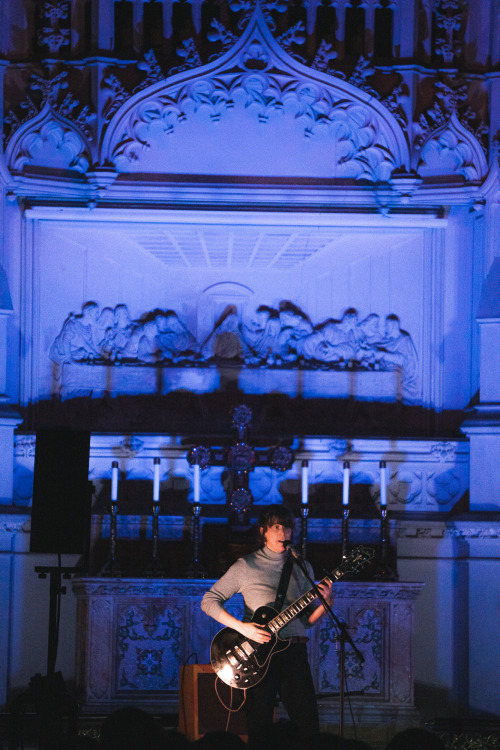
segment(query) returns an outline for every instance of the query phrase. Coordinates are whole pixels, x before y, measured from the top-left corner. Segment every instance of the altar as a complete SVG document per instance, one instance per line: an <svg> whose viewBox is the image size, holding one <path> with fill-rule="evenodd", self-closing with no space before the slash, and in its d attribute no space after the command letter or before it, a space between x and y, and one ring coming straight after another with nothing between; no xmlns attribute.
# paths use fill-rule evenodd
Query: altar
<svg viewBox="0 0 500 750"><path fill-rule="evenodd" d="M214 581L205 579L81 577L73 580L73 590L77 600L77 686L82 712L105 713L126 705L136 705L155 713L178 714L183 703L183 692L179 676L182 665L209 663L210 642L221 626L200 611L201 597ZM364 658L364 662L346 645L346 675L352 710L357 724L369 725L376 731L392 731L419 721L414 705L413 647L414 605L423 585L419 583L359 581L345 581L334 583L335 600L334 607L336 616L346 624L352 638ZM335 731L339 713L339 655L335 627L326 617L317 628L311 629L308 647L312 671L318 698L321 726ZM237 616L241 615L241 602L231 600L230 611Z"/></svg>

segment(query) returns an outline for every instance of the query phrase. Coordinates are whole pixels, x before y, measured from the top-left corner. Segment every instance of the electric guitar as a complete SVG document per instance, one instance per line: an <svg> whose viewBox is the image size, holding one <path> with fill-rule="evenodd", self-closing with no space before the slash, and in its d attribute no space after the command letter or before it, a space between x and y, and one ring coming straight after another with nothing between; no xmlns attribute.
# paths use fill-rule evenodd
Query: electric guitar
<svg viewBox="0 0 500 750"><path fill-rule="evenodd" d="M298 615L318 597L312 588L280 613L271 606L260 606L255 612L251 622L264 626L271 636L271 640L264 644L260 644L247 638L234 629L226 627L218 632L212 642L210 652L211 664L218 677L230 687L244 689L253 687L265 677L272 655L287 648L290 644L290 640L278 638L279 631ZM335 570L320 582L328 585L351 573L355 573L370 562L375 554L372 548L359 546L350 553Z"/></svg>

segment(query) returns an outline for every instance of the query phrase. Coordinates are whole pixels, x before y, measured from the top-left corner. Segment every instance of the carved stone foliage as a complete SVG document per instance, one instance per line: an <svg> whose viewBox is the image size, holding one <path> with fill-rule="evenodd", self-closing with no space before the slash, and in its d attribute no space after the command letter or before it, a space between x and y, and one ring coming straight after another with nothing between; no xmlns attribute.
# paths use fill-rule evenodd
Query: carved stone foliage
<svg viewBox="0 0 500 750"><path fill-rule="evenodd" d="M368 180L374 182L387 181L394 169L407 162L407 149L404 136L390 115L375 101L355 87L336 79L330 83L320 74L312 76L310 70L295 63L278 48L261 16L257 13L224 62L206 66L200 76L181 74L181 81L156 85L128 100L126 91L113 73L106 81L114 93L104 114L107 119L113 117L104 140L101 158L115 164L120 171L140 170L147 154L149 167L154 160L159 171L169 171L169 152L175 143L172 139L187 122L198 121L205 127L214 127L223 120L229 120L242 131L234 136L241 140L249 127L264 126L279 117L299 124L304 139L321 139L331 166L331 176Z"/></svg>
<svg viewBox="0 0 500 750"><path fill-rule="evenodd" d="M466 487L461 476L454 465L447 468L441 467L430 469L421 468L413 470L404 467L399 469L391 475L389 492L391 504L395 507L399 505L409 508L421 509L429 506L433 507L450 508L458 501L465 491Z"/></svg>
<svg viewBox="0 0 500 750"><path fill-rule="evenodd" d="M89 105L83 105L75 95L75 91L81 82L74 80L70 83L68 72L64 70L48 77L33 72L28 86L30 93L17 105L9 108L4 120L6 127L6 146L23 127L23 137L31 134L36 137L40 127L40 120L57 122L64 133L68 133L68 139L76 143L75 138L80 140L82 144L90 144L94 141L95 136L93 128L96 116ZM75 168L79 171L87 171L78 159L75 166L71 167L66 163L66 168ZM79 151L86 151L85 158L91 162L89 145ZM57 157L53 166L61 167ZM36 160L30 163L40 164ZM73 154L73 161L77 154Z"/></svg>
<svg viewBox="0 0 500 750"><path fill-rule="evenodd" d="M54 113L47 103L42 112L19 131L9 145L7 152L8 161L10 169L15 172L22 172L25 167L30 165L45 166L52 168L71 169L85 174L91 161L91 156L89 147L80 133L69 123Z"/></svg>
<svg viewBox="0 0 500 750"><path fill-rule="evenodd" d="M289 301L283 301L278 308L260 305L250 319L241 319L236 306L230 306L205 339L199 342L182 322L174 310L148 312L133 320L125 304L100 309L96 302L85 303L82 314L70 314L50 349L50 359L59 366L68 363L152 364L188 362L199 364L207 362L232 360L254 366L284 366L300 362L318 367L355 368L366 370L396 371L401 373L404 393L408 399L418 392L418 357L410 334L402 329L398 316L390 314L382 322L378 314L372 313L360 322L357 310L349 308L340 319L329 318L315 326L300 308Z"/></svg>
<svg viewBox="0 0 500 750"><path fill-rule="evenodd" d="M431 134L423 146L421 152L421 156L418 168L422 176L430 175L459 174L464 176L466 182L478 182L486 175L488 167L483 151L478 142L471 134L458 120L456 114L453 114L448 122Z"/></svg>
<svg viewBox="0 0 500 750"><path fill-rule="evenodd" d="M341 621L349 621L349 630L355 644L366 659L362 663L356 652L347 645L345 669L351 690L362 690L365 695L376 696L383 696L383 678L384 616L383 607L362 607L358 609L354 607L339 614ZM320 690L326 692L340 690L340 661L333 657L337 647L337 630L327 618L321 628L320 635Z"/></svg>
<svg viewBox="0 0 500 750"><path fill-rule="evenodd" d="M455 57L459 57L462 53L463 37L463 32L464 18L468 5L468 0L441 0L437 4L435 12L435 22L437 31L434 48L436 54L442 56L445 63L451 64Z"/></svg>
<svg viewBox="0 0 500 750"><path fill-rule="evenodd" d="M70 30L68 25L70 16L70 4L69 0L44 0L40 6L40 17L41 23L38 32L38 44L43 47L46 46L51 55L56 55L60 53L61 47L70 45Z"/></svg>
<svg viewBox="0 0 500 750"><path fill-rule="evenodd" d="M173 690L178 688L178 677L181 645L180 640L182 615L177 607L155 600L150 601L146 601L122 605L118 613L118 640L117 647L118 663L117 686L119 690L129 692L144 690Z"/></svg>
<svg viewBox="0 0 500 750"><path fill-rule="evenodd" d="M476 181L485 176L487 170L485 137L490 130L472 109L469 103L469 85L463 78L453 78L443 75L434 83L434 99L431 107L421 113L418 121L413 126L415 152L413 153L414 168L424 167L421 174L462 174L466 181ZM478 101L482 98L480 93Z"/></svg>

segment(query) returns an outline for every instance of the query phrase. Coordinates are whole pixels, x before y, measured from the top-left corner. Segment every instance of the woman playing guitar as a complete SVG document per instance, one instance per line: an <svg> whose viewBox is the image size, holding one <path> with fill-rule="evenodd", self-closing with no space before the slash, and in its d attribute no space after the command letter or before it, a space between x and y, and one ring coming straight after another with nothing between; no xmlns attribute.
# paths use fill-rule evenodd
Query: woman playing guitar
<svg viewBox="0 0 500 750"><path fill-rule="evenodd" d="M292 537L294 518L288 507L277 505L267 505L261 512L258 523L262 545L260 549L237 560L203 597L201 608L209 615L226 627L228 636L236 635L242 644L233 652L228 648L227 665L218 674L227 669L231 675L227 683L246 690L245 709L249 742L258 746L258 739L273 720L275 699L279 695L288 714L305 736L316 734L319 729L315 692L307 655L307 629L317 622L325 612L323 604L312 603L281 629L277 638L265 625L265 614L255 612L262 607L273 614L289 606L308 591L311 585L301 568L290 560L286 567L290 572L282 577L282 571L290 555L286 548ZM243 621L238 620L225 609L225 604L236 592L243 595L245 611ZM317 584L321 594L329 605L333 602L331 580ZM221 663L225 660L226 647L222 645ZM268 656L264 656L266 643L270 646ZM312 567L306 563L309 574L313 578ZM219 641L226 644L227 638Z"/></svg>

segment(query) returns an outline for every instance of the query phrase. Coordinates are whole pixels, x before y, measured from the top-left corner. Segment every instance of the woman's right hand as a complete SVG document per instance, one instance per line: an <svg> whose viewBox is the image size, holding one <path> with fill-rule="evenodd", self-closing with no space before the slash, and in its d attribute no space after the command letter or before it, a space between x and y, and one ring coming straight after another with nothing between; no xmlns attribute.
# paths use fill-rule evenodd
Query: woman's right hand
<svg viewBox="0 0 500 750"><path fill-rule="evenodd" d="M248 622L242 622L239 628L239 632L245 637L257 643L262 644L271 640L271 636L267 630L265 630L264 626L258 625L254 623Z"/></svg>

